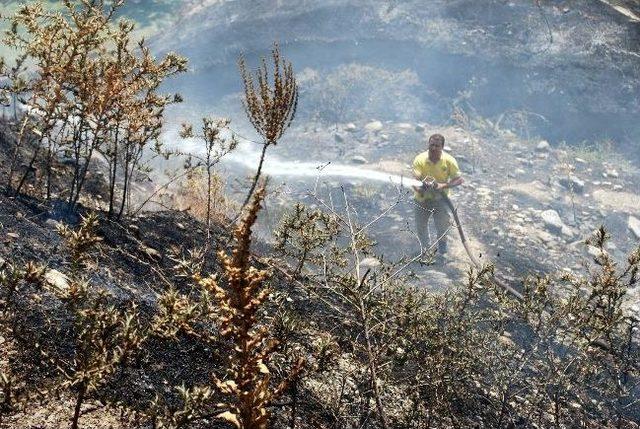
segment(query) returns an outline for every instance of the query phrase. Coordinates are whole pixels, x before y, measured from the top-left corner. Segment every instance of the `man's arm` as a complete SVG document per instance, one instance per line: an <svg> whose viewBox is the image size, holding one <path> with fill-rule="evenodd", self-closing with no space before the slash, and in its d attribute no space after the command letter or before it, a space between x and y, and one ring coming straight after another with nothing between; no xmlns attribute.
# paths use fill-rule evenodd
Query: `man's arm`
<svg viewBox="0 0 640 429"><path fill-rule="evenodd" d="M462 176L458 176L444 183L437 183L437 189L439 190L456 187L464 183L464 178L463 180Z"/></svg>

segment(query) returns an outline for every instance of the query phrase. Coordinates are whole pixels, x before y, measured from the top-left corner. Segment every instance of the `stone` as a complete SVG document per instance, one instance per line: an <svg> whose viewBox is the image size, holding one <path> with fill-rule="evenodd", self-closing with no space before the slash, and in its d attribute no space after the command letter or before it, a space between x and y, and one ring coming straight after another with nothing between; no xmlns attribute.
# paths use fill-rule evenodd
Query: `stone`
<svg viewBox="0 0 640 429"><path fill-rule="evenodd" d="M541 140L537 145L536 147L536 151L545 152L545 151L549 151L550 147L550 146L549 142L545 140Z"/></svg>
<svg viewBox="0 0 640 429"><path fill-rule="evenodd" d="M424 132L425 131L425 127L421 125L417 124L415 127L415 132L420 133Z"/></svg>
<svg viewBox="0 0 640 429"><path fill-rule="evenodd" d="M585 181L581 180L574 176L567 177L563 177L559 179L559 184L570 191L580 194L584 193Z"/></svg>
<svg viewBox="0 0 640 429"><path fill-rule="evenodd" d="M51 286L61 291L63 291L69 288L70 282L69 278L64 274L54 269L51 269L45 272L44 278L47 283Z"/></svg>
<svg viewBox="0 0 640 429"><path fill-rule="evenodd" d="M587 253L593 257L596 258L600 257L601 253L602 254L601 250L597 247L589 245L588 247L587 245Z"/></svg>
<svg viewBox="0 0 640 429"><path fill-rule="evenodd" d="M576 233L575 233L574 229L566 225L563 225L561 228L561 234L566 237L571 239L575 237Z"/></svg>
<svg viewBox="0 0 640 429"><path fill-rule="evenodd" d="M557 234L562 232L562 228L564 224L559 214L554 210L549 209L542 212L540 216L546 227L550 231Z"/></svg>
<svg viewBox="0 0 640 429"><path fill-rule="evenodd" d="M353 164L359 164L359 165L368 163L368 160L362 156L358 155L351 157L350 162Z"/></svg>
<svg viewBox="0 0 640 429"><path fill-rule="evenodd" d="M575 158L574 159L574 160L576 163L584 165L587 164L587 161L581 158L577 157Z"/></svg>
<svg viewBox="0 0 640 429"><path fill-rule="evenodd" d="M353 123L347 123L345 127L345 131L350 132L355 132L357 129L356 125Z"/></svg>
<svg viewBox="0 0 640 429"><path fill-rule="evenodd" d="M605 178L606 177L618 178L619 177L619 173L614 169L610 169L612 170L607 170L605 174L606 174Z"/></svg>
<svg viewBox="0 0 640 429"><path fill-rule="evenodd" d="M53 229L55 229L62 225L61 224L60 222L55 220L56 219L48 218L45 222L45 224Z"/></svg>
<svg viewBox="0 0 640 429"><path fill-rule="evenodd" d="M365 257L360 263L360 267L367 268L375 268L380 266L381 262L377 259L373 257Z"/></svg>
<svg viewBox="0 0 640 429"><path fill-rule="evenodd" d="M176 226L179 230L184 231L186 228L182 223L178 222L177 224L176 222Z"/></svg>
<svg viewBox="0 0 640 429"><path fill-rule="evenodd" d="M619 184L617 184L613 186L613 190L616 191L621 191L623 190L623 186Z"/></svg>
<svg viewBox="0 0 640 429"><path fill-rule="evenodd" d="M155 249L152 248L147 246L143 246L142 250L150 257L154 259L161 259L161 255L160 252Z"/></svg>
<svg viewBox="0 0 640 429"><path fill-rule="evenodd" d="M548 232L547 232L543 230L537 230L537 235L538 237L543 243L547 244L553 242L554 238L554 236Z"/></svg>
<svg viewBox="0 0 640 429"><path fill-rule="evenodd" d="M334 140L338 143L342 143L344 142L344 138L339 134L338 133L334 134Z"/></svg>
<svg viewBox="0 0 640 429"><path fill-rule="evenodd" d="M19 233L11 232L10 232L6 234L7 237L11 239L18 239L20 237Z"/></svg>
<svg viewBox="0 0 640 429"><path fill-rule="evenodd" d="M629 216L627 224L630 231L634 234L637 239L640 239L640 220L637 218L633 216Z"/></svg>
<svg viewBox="0 0 640 429"><path fill-rule="evenodd" d="M376 133L382 130L383 126L382 122L378 121L372 121L365 125L365 130L368 132Z"/></svg>

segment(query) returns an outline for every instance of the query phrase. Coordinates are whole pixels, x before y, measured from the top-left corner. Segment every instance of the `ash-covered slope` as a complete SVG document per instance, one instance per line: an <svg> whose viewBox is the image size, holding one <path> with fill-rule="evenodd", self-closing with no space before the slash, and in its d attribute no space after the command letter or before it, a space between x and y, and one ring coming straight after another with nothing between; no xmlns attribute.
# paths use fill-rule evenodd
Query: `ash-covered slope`
<svg viewBox="0 0 640 429"><path fill-rule="evenodd" d="M545 119L532 123L536 130L552 140L580 141L609 137L624 139L639 132L634 120L640 108L637 96L640 80L638 45L640 24L614 8L623 2L551 2L487 0L482 2L466 0L396 1L333 0L318 2L303 0L214 1L190 2L173 29L168 29L154 41L158 50L177 50L190 58L197 78L180 89L203 103L240 89L235 62L238 55L244 52L250 61L267 53L273 41L279 41L298 71L308 67L327 71L342 64L356 62L392 70L414 70L423 82L425 102L441 98L453 103L460 100L461 93L482 115L495 116L507 111L524 110L542 115ZM449 112L443 111L439 118L416 118L430 121L447 117ZM636 9L627 5L632 15Z"/></svg>

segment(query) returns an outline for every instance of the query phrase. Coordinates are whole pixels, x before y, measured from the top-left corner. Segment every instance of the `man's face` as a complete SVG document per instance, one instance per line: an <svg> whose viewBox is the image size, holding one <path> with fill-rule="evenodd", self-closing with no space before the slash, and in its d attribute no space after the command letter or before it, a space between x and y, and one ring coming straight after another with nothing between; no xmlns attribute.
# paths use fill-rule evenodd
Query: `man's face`
<svg viewBox="0 0 640 429"><path fill-rule="evenodd" d="M443 144L439 142L435 141L429 141L428 146L429 154L429 158L433 160L439 160L442 154L443 148Z"/></svg>

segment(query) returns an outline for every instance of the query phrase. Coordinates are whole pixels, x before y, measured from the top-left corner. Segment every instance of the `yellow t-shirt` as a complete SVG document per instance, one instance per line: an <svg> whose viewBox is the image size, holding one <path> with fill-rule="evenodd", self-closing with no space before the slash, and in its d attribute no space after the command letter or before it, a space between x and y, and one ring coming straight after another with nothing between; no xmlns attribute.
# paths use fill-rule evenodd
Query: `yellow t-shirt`
<svg viewBox="0 0 640 429"><path fill-rule="evenodd" d="M428 177L432 177L438 182L443 183L460 176L460 172L457 162L454 157L445 152L443 152L439 161L433 164L429 159L428 150L416 156L413 162L413 171L415 176L422 180ZM438 195L433 191L427 191L425 192L415 192L415 199L419 201L423 201L428 199L432 199ZM448 195L449 189L443 189Z"/></svg>

